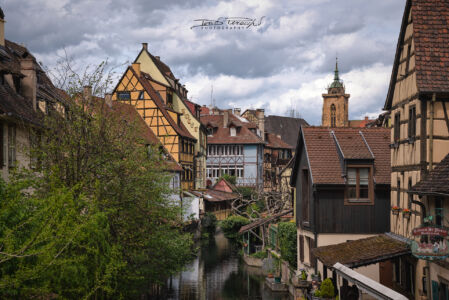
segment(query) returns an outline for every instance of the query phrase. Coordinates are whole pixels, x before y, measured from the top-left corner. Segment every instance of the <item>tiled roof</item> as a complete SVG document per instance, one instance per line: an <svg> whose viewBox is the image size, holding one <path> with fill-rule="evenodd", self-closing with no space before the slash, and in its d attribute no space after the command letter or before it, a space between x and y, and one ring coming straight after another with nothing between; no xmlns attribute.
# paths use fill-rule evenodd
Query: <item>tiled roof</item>
<svg viewBox="0 0 449 300"><path fill-rule="evenodd" d="M230 136L230 127L224 127L224 114L216 115L209 115L201 116L201 123L207 127L208 125L217 126L217 130L212 136L208 136L207 139L208 144L263 144L264 142L261 138L249 130L246 123L241 121L240 119L230 112L228 113L229 118L228 125L232 123L235 126L240 128L235 136Z"/></svg>
<svg viewBox="0 0 449 300"><path fill-rule="evenodd" d="M0 111L14 118L19 119L23 121L32 123L36 125L42 124L43 116L39 111L34 111L33 106L31 100L24 97L15 92L9 85L6 83L0 86Z"/></svg>
<svg viewBox="0 0 449 300"><path fill-rule="evenodd" d="M337 262L347 266L347 267L354 268L371 264L383 261L410 253L410 249L407 244L384 234L379 235L362 239L349 241L348 242L320 247L312 249L312 253L326 266L331 267Z"/></svg>
<svg viewBox="0 0 449 300"><path fill-rule="evenodd" d="M419 194L440 194L449 195L449 153L441 162L436 165L434 169L427 174L424 178L412 187L412 192Z"/></svg>
<svg viewBox="0 0 449 300"><path fill-rule="evenodd" d="M206 200L210 202L216 202L227 201L237 199L241 196L240 195L236 193L232 193L226 192L210 189L206 190L208 191L203 192L204 201L205 200Z"/></svg>
<svg viewBox="0 0 449 300"><path fill-rule="evenodd" d="M402 50L401 46L404 40L405 32L408 22L408 15L411 10L414 44L416 80L418 91L422 93L449 93L449 60L449 2L440 0L407 0L402 21L391 77L389 89L384 109L388 110L391 106L395 85L397 78L397 72L400 59L400 54Z"/></svg>
<svg viewBox="0 0 449 300"><path fill-rule="evenodd" d="M295 149L293 148L295 147L291 146L283 141L278 137L274 134L270 133L266 133L265 137L266 137L265 141L267 142L266 147L270 148L283 149Z"/></svg>
<svg viewBox="0 0 449 300"><path fill-rule="evenodd" d="M303 127L302 130L306 149L310 165L312 178L314 184L345 184L344 180L342 176L343 172L340 159L338 155L338 146L339 144L345 159L374 159L374 178L376 183L381 184L390 184L390 151L389 147L390 139L390 130L386 128L335 128L313 127ZM333 135L337 137L338 143L337 145Z"/></svg>
<svg viewBox="0 0 449 300"><path fill-rule="evenodd" d="M365 118L364 120L349 120L349 127L365 127L372 122L376 120L373 120Z"/></svg>
<svg viewBox="0 0 449 300"><path fill-rule="evenodd" d="M154 89L151 84L149 80L146 76L150 77L146 72L141 72L140 78L131 66L130 69L136 77L138 77L143 86L164 116L179 135L195 140L196 140L188 131L182 123L182 121L178 126L177 120L173 120L167 111L167 109L164 102L158 93Z"/></svg>
<svg viewBox="0 0 449 300"><path fill-rule="evenodd" d="M265 117L264 126L266 132L272 133L276 135L280 135L282 140L294 148L296 146L299 133L299 128L300 130L301 125L308 126L308 123L304 119L288 117L270 115Z"/></svg>

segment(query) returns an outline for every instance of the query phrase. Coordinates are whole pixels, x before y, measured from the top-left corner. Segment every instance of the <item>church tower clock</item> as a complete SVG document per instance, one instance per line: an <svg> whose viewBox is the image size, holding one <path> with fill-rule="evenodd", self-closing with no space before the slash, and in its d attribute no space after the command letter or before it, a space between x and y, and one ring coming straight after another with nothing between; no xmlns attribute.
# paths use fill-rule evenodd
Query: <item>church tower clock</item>
<svg viewBox="0 0 449 300"><path fill-rule="evenodd" d="M334 80L329 86L327 94L322 94L323 99L322 120L322 126L327 127L349 127L348 114L348 100L350 95L345 93L345 88L339 77L338 65L338 61L336 61Z"/></svg>

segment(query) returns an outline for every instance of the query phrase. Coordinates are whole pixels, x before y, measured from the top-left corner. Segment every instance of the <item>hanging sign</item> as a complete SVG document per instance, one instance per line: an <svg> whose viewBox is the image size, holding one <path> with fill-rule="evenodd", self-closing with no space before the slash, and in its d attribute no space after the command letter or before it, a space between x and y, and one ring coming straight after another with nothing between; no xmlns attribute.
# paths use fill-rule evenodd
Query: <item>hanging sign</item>
<svg viewBox="0 0 449 300"><path fill-rule="evenodd" d="M448 241L446 238L448 235L448 230L441 228L433 226L426 226L413 229L412 233L415 238L411 243L411 248L412 254L416 257L420 259L429 260L440 260L449 257L449 246Z"/></svg>

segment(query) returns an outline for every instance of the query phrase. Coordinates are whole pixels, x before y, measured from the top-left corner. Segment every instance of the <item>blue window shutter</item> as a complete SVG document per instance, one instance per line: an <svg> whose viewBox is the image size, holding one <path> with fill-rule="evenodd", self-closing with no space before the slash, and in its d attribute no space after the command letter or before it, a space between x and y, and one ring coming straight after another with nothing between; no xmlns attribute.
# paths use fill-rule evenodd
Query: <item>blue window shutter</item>
<svg viewBox="0 0 449 300"><path fill-rule="evenodd" d="M432 281L432 299L435 300L439 300L439 286L438 282L434 281Z"/></svg>

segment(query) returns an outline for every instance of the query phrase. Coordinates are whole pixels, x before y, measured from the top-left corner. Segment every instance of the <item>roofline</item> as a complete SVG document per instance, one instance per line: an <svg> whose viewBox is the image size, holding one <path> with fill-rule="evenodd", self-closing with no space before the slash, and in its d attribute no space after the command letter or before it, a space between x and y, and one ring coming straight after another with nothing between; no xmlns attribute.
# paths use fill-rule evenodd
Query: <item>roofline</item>
<svg viewBox="0 0 449 300"><path fill-rule="evenodd" d="M411 0L407 0L405 7L403 16L401 24L400 32L396 48L396 51L391 75L389 87L387 95L384 106L383 110L390 110L392 102L396 81L397 74L400 57L400 46L403 41L405 34L408 18L411 8ZM419 91L419 86L418 89Z"/></svg>
<svg viewBox="0 0 449 300"><path fill-rule="evenodd" d="M370 155L371 153L373 159L375 159L374 153L372 151L368 143L365 138L364 134L363 133L360 129L359 131L359 135L360 134L367 147L370 152Z"/></svg>

